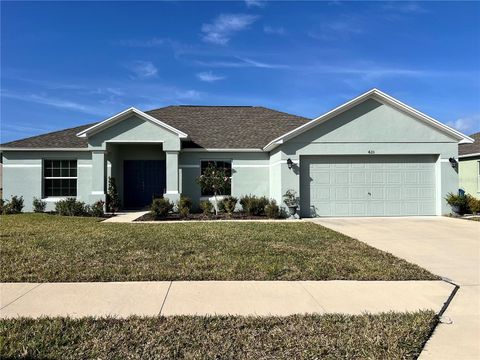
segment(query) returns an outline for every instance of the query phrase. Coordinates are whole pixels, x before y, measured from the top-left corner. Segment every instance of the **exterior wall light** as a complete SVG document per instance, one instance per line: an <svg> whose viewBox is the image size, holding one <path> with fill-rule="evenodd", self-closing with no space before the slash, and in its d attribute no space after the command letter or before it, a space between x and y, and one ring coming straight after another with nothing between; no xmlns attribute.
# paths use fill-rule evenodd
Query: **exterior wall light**
<svg viewBox="0 0 480 360"><path fill-rule="evenodd" d="M452 168L457 169L458 167L458 162L454 157L450 157L449 159L450 165L451 163Z"/></svg>
<svg viewBox="0 0 480 360"><path fill-rule="evenodd" d="M293 160L292 162L291 158L289 158L287 159L287 163L288 169L290 169L291 171L293 164Z"/></svg>

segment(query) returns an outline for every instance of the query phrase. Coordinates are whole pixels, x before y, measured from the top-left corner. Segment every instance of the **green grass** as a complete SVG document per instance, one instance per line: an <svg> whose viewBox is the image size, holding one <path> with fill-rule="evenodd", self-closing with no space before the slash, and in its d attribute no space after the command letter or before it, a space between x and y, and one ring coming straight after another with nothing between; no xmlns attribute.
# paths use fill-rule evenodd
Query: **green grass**
<svg viewBox="0 0 480 360"><path fill-rule="evenodd" d="M432 310L413 313L392 313L352 316L335 314L261 318L255 317L210 317L186 316L118 319L108 318L101 319L85 318L76 320L63 318L0 320L0 358L33 358L66 359L92 358L99 359L153 359L318 359L416 359L437 322L437 318Z"/></svg>
<svg viewBox="0 0 480 360"><path fill-rule="evenodd" d="M228 223L136 224L100 223L98 218L70 218L44 214L22 214L0 216L0 282L45 282L175 280L332 280L337 279L360 280L425 280L438 278L424 269L336 232L311 223L260 223L256 222Z"/></svg>

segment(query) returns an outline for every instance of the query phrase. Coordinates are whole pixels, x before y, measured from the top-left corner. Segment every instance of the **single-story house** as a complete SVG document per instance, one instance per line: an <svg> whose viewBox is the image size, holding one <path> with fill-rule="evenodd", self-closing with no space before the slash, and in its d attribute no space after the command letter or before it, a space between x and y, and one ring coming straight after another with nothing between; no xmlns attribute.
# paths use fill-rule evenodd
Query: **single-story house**
<svg viewBox="0 0 480 360"><path fill-rule="evenodd" d="M476 141L473 143L467 143L459 144L459 187L468 194L480 199L480 132L478 132L469 136Z"/></svg>
<svg viewBox="0 0 480 360"><path fill-rule="evenodd" d="M458 189L457 159L459 142L473 142L470 138L376 89L372 89L313 120L257 106L170 106L144 112L134 108L127 109L103 121L2 144L4 199L14 195L22 195L29 211L33 197L46 199L50 210L58 199L73 197L88 203L104 200L109 176L116 178L123 206L128 209L148 206L153 196L164 196L176 202L182 193L196 202L212 194L203 193L195 180L210 162L227 169L231 176L231 188L225 190L226 194L238 197L247 194L270 197L281 203L283 194L291 188L298 194L301 216L374 216L439 215L451 212L444 200L445 195Z"/></svg>

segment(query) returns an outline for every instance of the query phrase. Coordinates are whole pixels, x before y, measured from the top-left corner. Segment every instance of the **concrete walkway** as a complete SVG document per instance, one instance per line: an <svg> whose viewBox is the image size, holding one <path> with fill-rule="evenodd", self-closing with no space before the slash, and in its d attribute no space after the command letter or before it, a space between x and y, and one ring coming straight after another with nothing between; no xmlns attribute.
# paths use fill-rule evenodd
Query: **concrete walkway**
<svg viewBox="0 0 480 360"><path fill-rule="evenodd" d="M150 211L133 211L129 212L126 212L118 213L114 216L103 221L105 223L131 223L138 218L148 213Z"/></svg>
<svg viewBox="0 0 480 360"><path fill-rule="evenodd" d="M438 275L448 278L461 287L458 291L444 314L445 319L451 319L451 324L440 324L430 339L419 359L480 359L480 222L443 217L405 217L403 218L326 218L311 220L316 223L360 240L372 246L391 253L423 267Z"/></svg>
<svg viewBox="0 0 480 360"><path fill-rule="evenodd" d="M23 316L36 318L42 316L69 316L73 317L94 316L110 316L124 317L135 315L145 316L168 315L275 315L282 316L307 313L336 313L359 314L366 312L373 313L392 311L413 311L421 309L431 309L438 313L455 287L443 281L254 281L211 281L169 282L160 282L64 283L0 283L0 318L9 318Z"/></svg>

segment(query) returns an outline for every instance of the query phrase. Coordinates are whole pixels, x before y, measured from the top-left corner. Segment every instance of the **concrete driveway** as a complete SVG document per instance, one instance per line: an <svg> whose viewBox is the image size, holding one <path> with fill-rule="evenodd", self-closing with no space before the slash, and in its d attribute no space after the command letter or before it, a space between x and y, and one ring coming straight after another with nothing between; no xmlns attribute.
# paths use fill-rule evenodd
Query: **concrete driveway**
<svg viewBox="0 0 480 360"><path fill-rule="evenodd" d="M433 273L448 279L461 286L444 315L445 319L451 318L452 324L440 324L427 344L420 357L422 359L480 359L480 222L441 217L406 217L402 218L326 218L312 219L311 221L342 233L428 269Z"/></svg>

